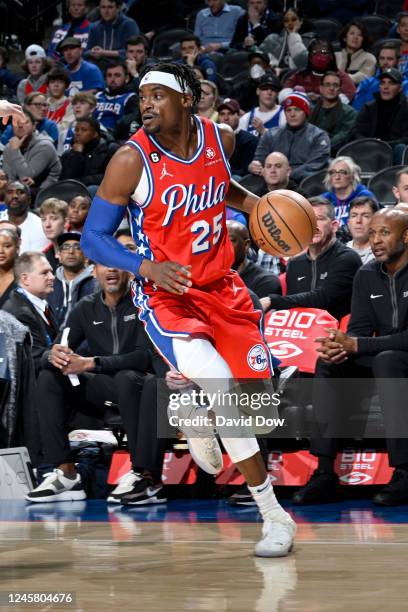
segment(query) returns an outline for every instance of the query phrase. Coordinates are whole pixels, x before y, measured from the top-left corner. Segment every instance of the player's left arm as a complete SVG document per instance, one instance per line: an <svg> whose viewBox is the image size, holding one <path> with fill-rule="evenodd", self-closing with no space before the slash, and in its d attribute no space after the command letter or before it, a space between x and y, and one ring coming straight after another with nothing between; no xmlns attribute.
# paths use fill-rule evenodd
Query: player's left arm
<svg viewBox="0 0 408 612"><path fill-rule="evenodd" d="M259 197L249 191L239 184L233 179L231 179L230 186L226 198L226 204L242 211L249 215L259 199ZM221 124L219 127L222 142L226 156L230 158L234 152L235 144L235 134L229 125Z"/></svg>

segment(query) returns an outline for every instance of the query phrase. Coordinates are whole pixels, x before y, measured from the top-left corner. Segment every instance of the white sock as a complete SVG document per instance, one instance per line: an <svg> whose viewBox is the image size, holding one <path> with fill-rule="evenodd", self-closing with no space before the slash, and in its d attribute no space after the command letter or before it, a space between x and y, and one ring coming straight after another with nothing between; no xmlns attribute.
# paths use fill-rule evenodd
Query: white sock
<svg viewBox="0 0 408 612"><path fill-rule="evenodd" d="M258 506L264 520L267 518L273 518L276 514L277 511L284 512L275 495L268 475L265 482L260 485L252 487L248 485L248 488Z"/></svg>

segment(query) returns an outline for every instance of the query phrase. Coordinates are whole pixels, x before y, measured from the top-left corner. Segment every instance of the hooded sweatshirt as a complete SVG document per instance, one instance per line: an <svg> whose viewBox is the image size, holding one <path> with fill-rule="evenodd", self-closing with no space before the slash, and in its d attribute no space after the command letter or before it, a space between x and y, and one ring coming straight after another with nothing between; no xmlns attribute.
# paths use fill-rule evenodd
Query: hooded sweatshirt
<svg viewBox="0 0 408 612"><path fill-rule="evenodd" d="M54 289L53 293L49 296L47 300L54 312L60 328L64 327L67 318L73 306L84 296L94 293L98 286L97 282L93 276L93 265L89 265L83 271L70 281L65 280L63 265L58 267L55 274Z"/></svg>
<svg viewBox="0 0 408 612"><path fill-rule="evenodd" d="M362 196L366 196L371 198L377 202L376 196L362 184L360 182L357 186L347 198L343 200L339 199L333 191L328 191L321 194L321 197L327 198L335 207L336 219L339 221L340 225L344 225L348 222L350 203L354 198Z"/></svg>
<svg viewBox="0 0 408 612"><path fill-rule="evenodd" d="M93 47L98 46L105 50L115 50L119 51L121 57L125 58L125 44L128 39L139 34L139 28L134 20L120 14L115 21L108 21L100 20L90 25L87 49L84 55L88 60L89 56L89 52Z"/></svg>

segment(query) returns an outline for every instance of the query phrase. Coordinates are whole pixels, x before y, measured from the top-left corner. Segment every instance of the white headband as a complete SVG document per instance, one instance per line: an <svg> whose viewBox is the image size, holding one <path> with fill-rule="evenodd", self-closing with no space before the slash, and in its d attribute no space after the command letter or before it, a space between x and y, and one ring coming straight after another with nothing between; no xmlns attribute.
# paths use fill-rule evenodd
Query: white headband
<svg viewBox="0 0 408 612"><path fill-rule="evenodd" d="M170 88L180 93L192 93L189 87L182 88L179 83L176 79L174 75L170 73L152 70L145 74L140 83L139 88L147 84L149 85L156 84L162 85Z"/></svg>

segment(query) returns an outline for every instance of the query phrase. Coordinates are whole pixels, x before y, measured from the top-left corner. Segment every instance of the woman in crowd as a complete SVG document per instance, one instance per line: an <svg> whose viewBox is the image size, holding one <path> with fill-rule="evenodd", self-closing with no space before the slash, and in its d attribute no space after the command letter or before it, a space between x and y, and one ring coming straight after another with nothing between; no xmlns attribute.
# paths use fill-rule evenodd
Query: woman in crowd
<svg viewBox="0 0 408 612"><path fill-rule="evenodd" d="M344 94L350 102L354 96L356 89L355 85L349 75L345 72L338 69L333 48L329 41L321 38L316 38L311 42L308 52L308 62L305 69L290 75L284 80L283 87L289 87L302 86L312 101L316 100L320 95L321 76L328 71L332 71L337 72L340 78L341 84L340 92Z"/></svg>
<svg viewBox="0 0 408 612"><path fill-rule="evenodd" d="M40 46L32 43L25 51L25 60L22 67L27 76L19 82L17 89L17 95L18 101L22 104L28 94L34 91L42 92L44 95L47 91L47 74L53 64L46 56L45 50Z"/></svg>
<svg viewBox="0 0 408 612"><path fill-rule="evenodd" d="M206 80L201 80L201 89L202 93L201 98L197 106L197 114L200 116L205 117L214 121L217 122L218 116L216 109L218 105L219 98L217 86L213 82Z"/></svg>
<svg viewBox="0 0 408 612"><path fill-rule="evenodd" d="M0 308L2 308L10 293L16 286L14 272L14 263L19 253L19 238L17 232L9 228L5 228L0 223Z"/></svg>
<svg viewBox="0 0 408 612"><path fill-rule="evenodd" d="M342 50L335 53L336 60L338 68L348 73L355 84L357 85L363 80L374 75L376 64L376 60L375 56L367 51L369 44L369 35L365 26L357 21L350 21L343 29L339 36L339 39L342 46Z"/></svg>
<svg viewBox="0 0 408 612"><path fill-rule="evenodd" d="M76 195L68 204L68 215L67 217L68 229L75 231L82 232L91 204L91 198L86 196L80 195Z"/></svg>
<svg viewBox="0 0 408 612"><path fill-rule="evenodd" d="M341 156L333 159L328 168L327 173L323 182L328 191L320 195L328 200L335 206L336 218L342 225L346 224L348 220L350 203L354 198L361 196L367 196L377 201L375 195L362 184L360 175L361 170L351 157Z"/></svg>
<svg viewBox="0 0 408 612"><path fill-rule="evenodd" d="M47 118L47 116L49 105L45 94L38 92L32 92L24 99L24 108L27 109L32 116L35 122L35 127L38 133L47 135L55 146L57 144L59 135L57 124L52 120ZM14 134L13 125L8 125L1 136L1 143L5 146Z"/></svg>

